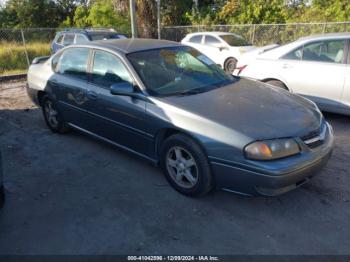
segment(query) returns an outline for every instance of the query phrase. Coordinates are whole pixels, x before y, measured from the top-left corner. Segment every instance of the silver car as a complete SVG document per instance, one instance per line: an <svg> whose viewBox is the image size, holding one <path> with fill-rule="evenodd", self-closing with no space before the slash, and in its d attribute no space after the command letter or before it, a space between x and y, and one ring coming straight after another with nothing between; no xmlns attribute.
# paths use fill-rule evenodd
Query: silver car
<svg viewBox="0 0 350 262"><path fill-rule="evenodd" d="M169 183L179 192L189 196L203 195L215 187L247 195L278 195L302 185L319 172L331 155L333 144L332 128L325 120L315 104L308 100L262 83L228 75L212 61L195 49L174 42L144 39L126 39L102 41L64 48L50 58L36 58L28 72L28 93L34 102L41 106L46 123L53 132L64 133L71 129L77 130L126 150L148 160L161 167Z"/></svg>
<svg viewBox="0 0 350 262"><path fill-rule="evenodd" d="M302 95L315 102L322 110L350 115L350 57L349 53L350 47L350 33L339 33L305 37L293 42L262 53L254 57L248 54L242 56L237 69L236 74L246 77L257 79L285 89L293 93Z"/></svg>

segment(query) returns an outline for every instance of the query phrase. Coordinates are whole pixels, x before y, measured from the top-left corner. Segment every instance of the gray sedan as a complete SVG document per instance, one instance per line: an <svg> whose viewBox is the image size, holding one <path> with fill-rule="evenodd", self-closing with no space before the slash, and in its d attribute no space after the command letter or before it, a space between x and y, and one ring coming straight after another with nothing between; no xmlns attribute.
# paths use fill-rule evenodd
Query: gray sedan
<svg viewBox="0 0 350 262"><path fill-rule="evenodd" d="M68 47L61 50L51 58L39 58L34 60L28 72L28 93L34 102L41 106L46 123L53 132L63 133L75 129L129 151L160 166L170 184L181 193L192 196L204 194L216 187L229 191L247 195L277 195L298 187L308 181L327 163L333 147L332 129L313 102L265 84L228 75L208 58L196 50L173 42L144 39L125 39L104 41Z"/></svg>
<svg viewBox="0 0 350 262"><path fill-rule="evenodd" d="M0 153L0 208L2 208L5 202L5 190L3 184L3 174L2 161L1 150Z"/></svg>

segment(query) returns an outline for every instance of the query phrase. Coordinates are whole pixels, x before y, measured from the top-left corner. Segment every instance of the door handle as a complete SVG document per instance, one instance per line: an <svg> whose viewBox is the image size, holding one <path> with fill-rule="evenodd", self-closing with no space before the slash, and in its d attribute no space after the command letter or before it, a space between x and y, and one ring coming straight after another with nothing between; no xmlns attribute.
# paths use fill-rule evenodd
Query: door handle
<svg viewBox="0 0 350 262"><path fill-rule="evenodd" d="M87 97L92 100L97 100L98 96L96 92L90 91L87 92Z"/></svg>
<svg viewBox="0 0 350 262"><path fill-rule="evenodd" d="M293 66L289 64L283 64L282 68L285 69L292 68Z"/></svg>

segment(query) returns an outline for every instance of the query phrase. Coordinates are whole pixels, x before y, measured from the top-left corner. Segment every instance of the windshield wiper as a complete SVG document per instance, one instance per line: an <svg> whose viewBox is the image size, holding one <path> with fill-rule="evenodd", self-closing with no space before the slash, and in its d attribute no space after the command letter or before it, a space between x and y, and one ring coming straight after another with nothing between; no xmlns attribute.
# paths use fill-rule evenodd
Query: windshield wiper
<svg viewBox="0 0 350 262"><path fill-rule="evenodd" d="M173 93L170 95L175 95L182 96L191 95L201 93L209 90L199 90L199 88L195 88L197 89L187 90L185 90Z"/></svg>

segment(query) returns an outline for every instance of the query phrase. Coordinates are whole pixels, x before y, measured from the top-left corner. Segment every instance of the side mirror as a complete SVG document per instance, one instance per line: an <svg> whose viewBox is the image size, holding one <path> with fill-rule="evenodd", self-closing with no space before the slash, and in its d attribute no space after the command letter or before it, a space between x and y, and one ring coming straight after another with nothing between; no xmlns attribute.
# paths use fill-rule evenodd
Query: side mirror
<svg viewBox="0 0 350 262"><path fill-rule="evenodd" d="M228 47L224 46L220 46L218 47L220 51L227 50L228 50Z"/></svg>
<svg viewBox="0 0 350 262"><path fill-rule="evenodd" d="M134 92L135 91L133 86L131 83L124 81L119 83L113 84L111 85L110 90L110 91L112 95L129 96L133 96Z"/></svg>

